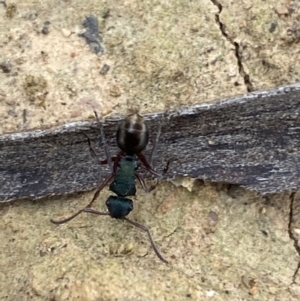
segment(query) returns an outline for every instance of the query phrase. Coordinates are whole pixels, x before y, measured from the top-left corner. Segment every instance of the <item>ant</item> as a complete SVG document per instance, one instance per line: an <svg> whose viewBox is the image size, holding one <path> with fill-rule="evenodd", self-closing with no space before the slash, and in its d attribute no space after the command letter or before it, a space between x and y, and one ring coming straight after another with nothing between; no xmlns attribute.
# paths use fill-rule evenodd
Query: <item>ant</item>
<svg viewBox="0 0 300 301"><path fill-rule="evenodd" d="M128 116L122 121L118 128L116 136L118 145L120 152L115 156L111 157L107 144L102 124L99 120L97 113L94 112L100 128L106 159L101 161L97 159L96 153L88 136L87 137L91 155L97 160L98 164L108 164L112 172L102 183L99 187L88 205L71 216L65 219L59 221L51 219L50 221L55 224L62 224L71 220L83 212L86 212L99 215L108 215L114 218L124 220L146 232L150 241L152 247L156 254L164 263L169 263L161 254L157 248L147 227L141 224L131 220L126 217L133 209L133 201L126 196L134 196L136 193L136 180L137 178L145 192L150 192L156 187L157 183L147 188L142 176L137 173L139 168L145 169L157 177L162 177L151 166L153 158L161 131L161 123L159 126L157 135L154 142L149 162L142 153L149 141L149 134L148 129L142 117L136 113ZM111 181L109 189L118 196L109 196L106 202L108 212L100 212L90 207L98 197L101 191ZM167 172L169 165L169 160L163 171L163 174Z"/></svg>

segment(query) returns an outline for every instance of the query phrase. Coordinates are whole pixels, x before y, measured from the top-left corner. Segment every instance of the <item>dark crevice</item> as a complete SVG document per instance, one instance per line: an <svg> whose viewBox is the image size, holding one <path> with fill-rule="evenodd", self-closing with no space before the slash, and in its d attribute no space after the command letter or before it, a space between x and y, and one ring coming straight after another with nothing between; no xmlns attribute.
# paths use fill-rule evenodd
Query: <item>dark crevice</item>
<svg viewBox="0 0 300 301"><path fill-rule="evenodd" d="M251 82L249 74L246 73L243 66L242 59L240 53L240 47L238 43L236 42L227 34L225 28L227 27L220 20L220 15L222 11L223 8L221 4L216 0L211 0L211 1L214 5L218 7L219 11L215 16L215 20L218 25L223 36L234 46L235 50L235 55L237 59L238 69L239 69L239 73L242 77L247 88L247 91L250 92L254 91L254 88Z"/></svg>
<svg viewBox="0 0 300 301"><path fill-rule="evenodd" d="M289 216L288 231L290 239L293 241L294 247L300 258L300 247L298 243L298 239L295 237L292 226L293 222L293 218L294 212L293 212L295 197L295 193L292 193L290 196L290 209ZM295 284L296 278L298 273L300 269L300 259L297 266L297 267L293 275L292 280L292 284Z"/></svg>

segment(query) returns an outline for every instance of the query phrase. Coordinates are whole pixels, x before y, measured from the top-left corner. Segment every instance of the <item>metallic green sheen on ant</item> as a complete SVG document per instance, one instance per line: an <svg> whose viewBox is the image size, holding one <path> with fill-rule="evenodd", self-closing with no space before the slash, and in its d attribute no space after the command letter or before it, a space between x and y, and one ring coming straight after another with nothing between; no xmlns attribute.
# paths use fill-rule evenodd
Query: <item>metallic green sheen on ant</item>
<svg viewBox="0 0 300 301"><path fill-rule="evenodd" d="M100 128L106 159L102 161L98 160L96 153L91 144L89 137L87 137L91 154L96 159L99 164L108 164L111 170L111 175L106 178L96 191L90 203L82 209L68 218L59 221L51 220L53 224L62 224L71 220L83 212L93 213L99 215L108 215L114 218L124 220L146 232L150 241L152 247L156 254L163 262L168 263L161 254L157 248L147 227L131 220L126 217L133 210L133 201L125 197L129 196L134 196L136 193L136 178L145 191L149 192L156 188L156 184L147 188L142 176L138 174L138 169L141 167L158 177L162 177L151 166L154 154L161 130L161 124L159 127L157 136L154 142L149 162L142 153L149 141L149 134L148 129L142 117L137 114L133 114L126 117L121 123L118 128L116 137L118 146L121 151L115 156L111 157L107 145L102 123L99 120L96 112L94 112ZM108 212L100 212L91 208L92 203L96 200L102 189L111 181L109 189L118 196L111 196L107 199L106 204ZM169 161L163 171L164 174L168 169Z"/></svg>

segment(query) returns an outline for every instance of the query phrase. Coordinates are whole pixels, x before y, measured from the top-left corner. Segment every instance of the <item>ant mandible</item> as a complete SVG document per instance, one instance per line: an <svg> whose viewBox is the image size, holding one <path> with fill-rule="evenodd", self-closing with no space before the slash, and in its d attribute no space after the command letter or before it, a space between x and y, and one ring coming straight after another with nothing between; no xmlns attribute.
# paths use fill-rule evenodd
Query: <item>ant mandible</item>
<svg viewBox="0 0 300 301"><path fill-rule="evenodd" d="M164 263L169 263L161 254L157 248L147 227L141 224L131 220L126 217L133 209L133 201L125 197L129 196L134 196L136 193L136 177L146 193L150 192L156 187L156 183L148 188L147 187L142 176L137 173L140 167L145 169L157 177L162 177L151 166L153 158L161 131L161 123L159 126L158 131L151 153L149 163L142 153L149 141L149 134L148 129L142 117L136 113L128 116L122 121L117 131L117 144L121 151L116 156L111 157L106 141L102 123L100 122L96 112L94 112L100 128L106 159L102 161L98 160L94 149L88 136L87 137L91 155L96 159L99 164L108 164L112 172L103 182L96 191L91 201L88 205L71 216L65 219L59 221L51 219L51 222L55 224L62 224L71 220L83 212L93 213L99 215L108 215L114 218L124 220L146 232L150 241L152 247L156 254ZM101 212L91 208L91 206L98 197L101 191L110 181L109 189L118 196L109 196L106 202L108 212ZM163 173L167 172L169 165L169 160L163 171Z"/></svg>

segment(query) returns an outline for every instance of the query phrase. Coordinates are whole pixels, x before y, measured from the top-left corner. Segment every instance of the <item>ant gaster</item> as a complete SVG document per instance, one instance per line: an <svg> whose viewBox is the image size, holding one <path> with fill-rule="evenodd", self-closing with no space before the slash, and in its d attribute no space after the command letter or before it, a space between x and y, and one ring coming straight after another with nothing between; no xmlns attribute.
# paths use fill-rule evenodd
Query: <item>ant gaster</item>
<svg viewBox="0 0 300 301"><path fill-rule="evenodd" d="M100 128L106 159L102 161L98 160L96 153L91 144L89 137L87 137L91 154L97 160L99 164L108 164L112 172L103 182L96 191L91 201L88 205L71 216L65 219L58 221L50 219L53 224L62 224L71 220L83 212L93 213L99 215L108 215L114 218L124 220L146 232L151 243L152 247L156 254L163 262L168 263L160 253L155 244L148 228L141 224L133 221L125 217L133 210L133 201L125 197L129 196L134 196L136 193L136 177L143 188L146 192L152 191L156 186L156 184L147 188L143 178L137 171L140 167L159 177L161 176L151 166L153 157L160 134L161 130L160 124L156 138L154 142L149 162L142 153L149 141L149 134L148 129L142 117L137 114L133 114L126 117L121 123L117 131L117 144L121 151L116 156L112 157L109 152L102 124L99 120L96 112L94 112ZM108 212L100 212L91 208L92 203L96 200L102 189L111 181L109 189L118 196L111 196L107 199L106 204ZM168 170L169 161L163 171L164 174Z"/></svg>

